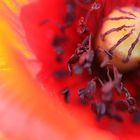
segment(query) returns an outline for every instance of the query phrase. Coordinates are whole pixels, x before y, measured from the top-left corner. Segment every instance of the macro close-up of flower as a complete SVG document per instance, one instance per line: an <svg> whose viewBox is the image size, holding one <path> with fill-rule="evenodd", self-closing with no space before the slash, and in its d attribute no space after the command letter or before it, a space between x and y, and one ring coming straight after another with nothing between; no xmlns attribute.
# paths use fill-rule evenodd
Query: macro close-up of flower
<svg viewBox="0 0 140 140"><path fill-rule="evenodd" d="M1 0L0 3L0 140L140 140L140 135L139 131L140 127L140 42L140 0L50 0Z"/></svg>

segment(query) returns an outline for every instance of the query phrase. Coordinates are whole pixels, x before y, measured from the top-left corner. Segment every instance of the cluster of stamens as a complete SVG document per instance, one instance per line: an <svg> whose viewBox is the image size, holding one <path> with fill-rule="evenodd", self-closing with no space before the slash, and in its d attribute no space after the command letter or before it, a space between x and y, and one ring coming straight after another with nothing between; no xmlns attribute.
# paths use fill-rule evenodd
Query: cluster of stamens
<svg viewBox="0 0 140 140"><path fill-rule="evenodd" d="M107 36L114 32L118 32L124 30L130 29L130 31L121 38L110 48L104 49L106 48L99 48L96 50L94 50L93 43L94 37L92 32L88 26L87 23L90 18L90 16L94 10L98 10L102 4L97 3L96 1L92 1L88 0L84 2L77 0L74 1L80 6L85 8L85 3L91 6L90 7L85 17L84 16L80 17L77 28L78 34L85 39L78 43L74 53L71 56L68 61L68 68L71 76L74 74L81 74L83 70L88 70L89 76L90 74L91 80L83 87L78 89L77 94L82 104L91 104L91 110L96 113L97 119L98 120L104 116L108 116L108 117L116 119L118 121L123 121L123 118L115 111L119 110L124 111L133 112L137 111L136 102L128 90L125 86L122 80L123 75L119 72L117 67L113 64L108 62L113 58L114 51L118 46L132 35L136 29L136 24L128 25L122 25L116 28L112 28L106 31L100 35L101 40L104 41L106 40ZM131 12L126 11L122 9L118 9L118 11L129 16L109 17L104 20L111 21L130 20L134 20L138 17ZM127 63L131 56L133 50L137 44L139 40L140 36L140 31L135 39L132 43L128 53L127 57L123 59L123 63ZM94 63L97 59L98 54L100 51L104 53L106 57L102 61L99 67ZM71 93L69 88L65 88L62 93L66 102L70 102L70 95ZM96 67L105 72L105 76L96 72ZM119 99L116 101L113 97L113 93L114 89L117 94ZM57 38L59 43L58 42L56 46L64 43ZM101 86L99 91L97 91L97 86ZM69 10L69 15L74 13L73 9L71 13ZM64 27L66 25L67 21L65 21ZM73 21L69 21L69 23L71 22Z"/></svg>

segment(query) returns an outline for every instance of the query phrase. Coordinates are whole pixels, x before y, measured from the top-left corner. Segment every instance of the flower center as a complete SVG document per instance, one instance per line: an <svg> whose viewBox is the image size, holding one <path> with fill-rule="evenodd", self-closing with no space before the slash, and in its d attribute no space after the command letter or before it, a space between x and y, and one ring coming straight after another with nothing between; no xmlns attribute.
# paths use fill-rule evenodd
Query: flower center
<svg viewBox="0 0 140 140"><path fill-rule="evenodd" d="M108 57L108 62L114 64L118 69L122 71L126 71L131 70L139 66L140 62L140 9L135 7L121 7L123 8L118 8L112 11L106 19L105 19L97 39L97 46L100 47L101 51L99 57L101 61Z"/></svg>

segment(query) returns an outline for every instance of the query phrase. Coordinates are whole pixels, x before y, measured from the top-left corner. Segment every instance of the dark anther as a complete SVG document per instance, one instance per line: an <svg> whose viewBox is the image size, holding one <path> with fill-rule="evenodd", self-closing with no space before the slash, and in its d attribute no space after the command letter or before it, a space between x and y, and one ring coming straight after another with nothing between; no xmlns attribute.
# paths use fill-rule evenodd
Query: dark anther
<svg viewBox="0 0 140 140"><path fill-rule="evenodd" d="M64 16L64 21L66 25L67 26L71 25L75 18L73 13L67 13L65 17Z"/></svg>
<svg viewBox="0 0 140 140"><path fill-rule="evenodd" d="M92 103L91 105L91 109L95 114L96 112L96 119L99 120L100 120L103 115L105 115L106 111L106 105L105 104L101 102L96 102L98 103Z"/></svg>
<svg viewBox="0 0 140 140"><path fill-rule="evenodd" d="M79 58L80 57L76 54L73 54L70 58L67 63L70 64L74 64L78 62Z"/></svg>
<svg viewBox="0 0 140 140"><path fill-rule="evenodd" d="M72 13L70 14L74 13L75 9L75 6L73 2L69 0L67 3L66 8L67 8L66 11L68 13Z"/></svg>
<svg viewBox="0 0 140 140"><path fill-rule="evenodd" d="M57 54L58 55L62 55L64 53L64 49L62 47L58 46L54 48Z"/></svg>
<svg viewBox="0 0 140 140"><path fill-rule="evenodd" d="M89 63L92 63L93 61L94 56L94 52L95 51L91 50L89 51L88 52L86 58Z"/></svg>
<svg viewBox="0 0 140 140"><path fill-rule="evenodd" d="M72 64L76 64L78 62L79 58L80 57L76 54L73 54L70 58L67 63L68 63L68 69L71 75L72 75Z"/></svg>
<svg viewBox="0 0 140 140"><path fill-rule="evenodd" d="M77 64L76 64L73 69L75 75L76 74L78 75L82 74L83 70L81 66Z"/></svg>
<svg viewBox="0 0 140 140"><path fill-rule="evenodd" d="M86 104L87 102L86 95L87 93L85 88L82 88L78 90L78 94L82 103L82 104Z"/></svg>
<svg viewBox="0 0 140 140"><path fill-rule="evenodd" d="M56 47L61 46L61 42L62 44L65 40L65 38L61 36L56 36L53 38L52 45L52 46Z"/></svg>
<svg viewBox="0 0 140 140"><path fill-rule="evenodd" d="M86 93L86 92L85 88L82 88L78 90L78 94L79 96L87 94Z"/></svg>
<svg viewBox="0 0 140 140"><path fill-rule="evenodd" d="M86 53L87 47L86 49L83 45L82 47L82 44L78 44L78 46L75 52L77 55L82 55L85 51Z"/></svg>
<svg viewBox="0 0 140 140"><path fill-rule="evenodd" d="M70 26L73 22L75 18L75 5L73 1L71 0L67 0L66 5L66 13L64 17L64 24L61 29L63 31Z"/></svg>
<svg viewBox="0 0 140 140"><path fill-rule="evenodd" d="M92 63L94 58L94 51L90 50L92 51L87 51L89 52L85 53L83 61L80 62L82 62L82 66L85 68L91 68Z"/></svg>
<svg viewBox="0 0 140 140"><path fill-rule="evenodd" d="M69 88L66 88L62 91L62 95L64 95L64 99L67 104L70 100L70 92Z"/></svg>
<svg viewBox="0 0 140 140"><path fill-rule="evenodd" d="M86 87L87 94L88 93L95 93L96 91L96 82L93 78L90 82L89 81Z"/></svg>
<svg viewBox="0 0 140 140"><path fill-rule="evenodd" d="M54 76L57 78L62 78L66 76L67 74L66 70L65 70L61 69L63 70L58 70L54 72Z"/></svg>

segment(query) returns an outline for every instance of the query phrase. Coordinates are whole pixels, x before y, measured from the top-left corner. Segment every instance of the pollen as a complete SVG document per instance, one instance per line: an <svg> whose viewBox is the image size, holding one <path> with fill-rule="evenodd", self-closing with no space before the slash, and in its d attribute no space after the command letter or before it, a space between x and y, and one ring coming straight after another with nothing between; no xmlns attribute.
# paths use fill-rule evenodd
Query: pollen
<svg viewBox="0 0 140 140"><path fill-rule="evenodd" d="M124 72L132 70L136 68L140 65L140 9L135 7L120 7L122 8L117 8L114 10L104 19L101 30L99 32L97 40L97 47L100 51L99 56L99 58L101 62L101 66L105 66L103 64L110 63L116 66L120 71Z"/></svg>

